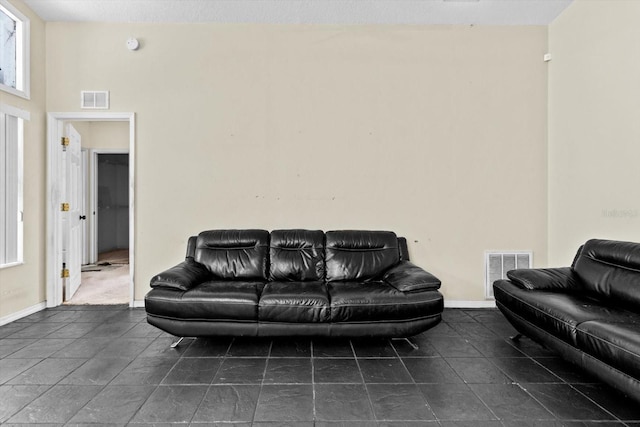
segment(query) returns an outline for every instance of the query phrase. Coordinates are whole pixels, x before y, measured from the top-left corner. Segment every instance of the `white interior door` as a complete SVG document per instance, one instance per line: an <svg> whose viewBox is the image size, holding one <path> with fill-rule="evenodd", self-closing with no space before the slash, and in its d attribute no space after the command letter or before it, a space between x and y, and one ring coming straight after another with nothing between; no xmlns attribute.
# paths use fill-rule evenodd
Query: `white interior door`
<svg viewBox="0 0 640 427"><path fill-rule="evenodd" d="M71 124L67 124L64 129L69 142L63 155L63 161L65 170L64 201L69 204L69 209L62 214L63 227L63 261L69 272L69 276L65 281L64 301L71 299L81 284L81 268L83 251L82 242L84 222L81 218L84 211L83 202L81 140L80 134Z"/></svg>

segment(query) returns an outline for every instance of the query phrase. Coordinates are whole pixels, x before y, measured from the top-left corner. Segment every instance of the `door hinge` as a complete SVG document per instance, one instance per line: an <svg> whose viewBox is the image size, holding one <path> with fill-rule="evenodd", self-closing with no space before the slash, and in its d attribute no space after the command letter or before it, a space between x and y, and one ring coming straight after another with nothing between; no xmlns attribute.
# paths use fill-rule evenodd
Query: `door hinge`
<svg viewBox="0 0 640 427"><path fill-rule="evenodd" d="M61 274L61 278L66 278L70 277L70 275L69 271L66 267L66 262L63 262L62 265Z"/></svg>
<svg viewBox="0 0 640 427"><path fill-rule="evenodd" d="M70 206L69 203L62 203L61 206L61 211L66 212L70 210Z"/></svg>
<svg viewBox="0 0 640 427"><path fill-rule="evenodd" d="M61 145L66 148L69 144L69 138L67 137L61 137Z"/></svg>

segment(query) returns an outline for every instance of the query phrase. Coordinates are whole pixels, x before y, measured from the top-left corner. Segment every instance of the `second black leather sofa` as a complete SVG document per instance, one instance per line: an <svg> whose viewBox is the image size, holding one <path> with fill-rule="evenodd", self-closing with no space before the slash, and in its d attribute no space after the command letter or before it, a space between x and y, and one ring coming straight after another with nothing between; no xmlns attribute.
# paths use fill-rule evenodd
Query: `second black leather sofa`
<svg viewBox="0 0 640 427"><path fill-rule="evenodd" d="M588 241L579 250L571 267L523 270L513 270L508 273L509 280L495 281L494 290L497 306L518 331L556 351L567 360L583 368L597 378L640 402L640 243L593 239Z"/></svg>

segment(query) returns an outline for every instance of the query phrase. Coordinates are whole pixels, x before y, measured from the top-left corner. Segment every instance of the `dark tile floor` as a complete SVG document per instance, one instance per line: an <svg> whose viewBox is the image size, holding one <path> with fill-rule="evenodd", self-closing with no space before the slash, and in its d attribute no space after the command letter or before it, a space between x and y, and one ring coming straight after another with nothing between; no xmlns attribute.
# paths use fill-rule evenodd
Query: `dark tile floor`
<svg viewBox="0 0 640 427"><path fill-rule="evenodd" d="M177 424L253 426L483 426L640 426L640 407L526 338L515 344L507 338L515 332L496 310L445 310L441 325L414 338L420 349L414 350L405 341L318 339L186 339L178 349L170 349L172 337L146 324L144 310L115 306L67 306L46 310L0 327L0 422L4 424L93 425L164 425Z"/></svg>

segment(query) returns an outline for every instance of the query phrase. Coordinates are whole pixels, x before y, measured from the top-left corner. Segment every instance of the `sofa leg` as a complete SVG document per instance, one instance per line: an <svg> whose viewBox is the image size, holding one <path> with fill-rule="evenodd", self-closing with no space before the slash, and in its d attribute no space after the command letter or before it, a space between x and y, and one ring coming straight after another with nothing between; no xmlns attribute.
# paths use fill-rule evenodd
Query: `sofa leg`
<svg viewBox="0 0 640 427"><path fill-rule="evenodd" d="M181 343L184 338L185 337L180 337L178 340L173 343L172 343L170 347L173 348L174 348L178 347L180 343Z"/></svg>
<svg viewBox="0 0 640 427"><path fill-rule="evenodd" d="M509 338L513 341L519 341L519 340L523 335L520 333L517 334Z"/></svg>
<svg viewBox="0 0 640 427"><path fill-rule="evenodd" d="M392 340L405 340L414 350L418 350L419 348L419 346L410 340L410 339L406 337L404 338L392 338Z"/></svg>
<svg viewBox="0 0 640 427"><path fill-rule="evenodd" d="M405 338L405 339L410 346L415 350L418 350L419 348L419 346L408 338Z"/></svg>

